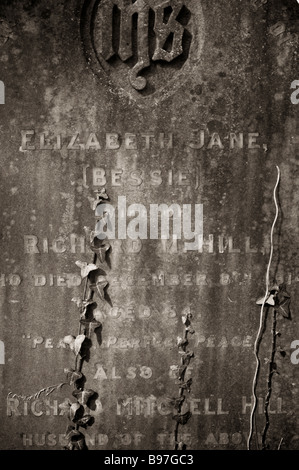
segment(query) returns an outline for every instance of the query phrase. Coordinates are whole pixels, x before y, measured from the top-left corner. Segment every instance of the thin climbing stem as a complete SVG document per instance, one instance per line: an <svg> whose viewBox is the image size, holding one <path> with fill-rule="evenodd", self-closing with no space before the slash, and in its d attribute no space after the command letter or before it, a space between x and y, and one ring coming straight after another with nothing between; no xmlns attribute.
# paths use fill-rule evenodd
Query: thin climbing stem
<svg viewBox="0 0 299 470"><path fill-rule="evenodd" d="M38 399L41 394L45 394L47 396L56 391L60 389L65 385L69 385L69 384L65 382L54 385L51 385L43 388L37 392L33 394L29 395L22 395L9 392L7 396L7 399L11 398L15 398L26 401L30 401L32 399Z"/></svg>
<svg viewBox="0 0 299 470"><path fill-rule="evenodd" d="M281 448L282 443L283 443L284 438L281 438L277 451L278 450L282 449Z"/></svg>
<svg viewBox="0 0 299 470"><path fill-rule="evenodd" d="M263 301L260 312L260 318L259 327L254 346L254 352L256 363L256 367L252 385L252 398L253 402L250 417L250 427L248 439L247 444L247 449L250 450L251 442L253 433L255 413L257 405L257 399L256 392L258 377L260 369L259 349L262 338L262 331L264 320L264 309L266 302L269 290L270 280L269 281L274 248L274 244L273 240L275 227L278 217L279 213L279 209L277 201L277 190L279 185L280 179L280 170L278 166L276 166L277 172L277 178L275 186L273 192L273 198L276 210L274 219L272 225L270 235L270 253L266 272L265 289L265 295Z"/></svg>
<svg viewBox="0 0 299 470"><path fill-rule="evenodd" d="M267 394L265 399L264 412L266 421L264 429L262 435L262 449L265 450L266 448L266 440L268 429L270 425L269 414L269 408L272 391L272 380L275 373L275 360L276 346L277 334L276 330L277 320L277 313L275 307L273 310L272 337L272 344L271 359L269 363L269 371L267 385L268 383L268 389Z"/></svg>

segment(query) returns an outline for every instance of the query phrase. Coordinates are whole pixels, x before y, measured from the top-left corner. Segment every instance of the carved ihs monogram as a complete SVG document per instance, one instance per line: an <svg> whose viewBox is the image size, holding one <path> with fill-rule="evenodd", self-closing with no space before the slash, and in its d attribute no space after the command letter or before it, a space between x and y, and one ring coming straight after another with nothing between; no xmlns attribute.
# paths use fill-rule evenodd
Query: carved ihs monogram
<svg viewBox="0 0 299 470"><path fill-rule="evenodd" d="M150 66L152 61L165 61L169 63L183 53L183 39L185 28L179 19L187 10L183 1L175 0L157 2L141 0L104 0L99 10L100 14L100 33L98 47L101 55L106 62L117 55L124 63L135 56L137 61L129 71L129 80L132 87L137 90L142 90L148 85L145 77L138 75L142 70ZM149 34L151 14L154 15L153 34ZM134 26L138 28L134 39L133 31ZM155 42L152 48L151 41Z"/></svg>

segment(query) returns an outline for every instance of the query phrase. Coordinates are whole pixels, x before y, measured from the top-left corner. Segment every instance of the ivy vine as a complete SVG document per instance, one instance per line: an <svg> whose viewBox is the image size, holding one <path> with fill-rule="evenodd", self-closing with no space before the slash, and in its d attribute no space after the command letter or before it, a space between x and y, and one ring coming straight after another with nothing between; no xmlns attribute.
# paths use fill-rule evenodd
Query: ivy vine
<svg viewBox="0 0 299 470"><path fill-rule="evenodd" d="M274 375L279 373L277 369L277 365L275 361L276 354L278 350L283 357L285 352L277 347L277 339L280 335L279 331L277 331L277 323L278 317L286 319L291 319L291 313L290 308L291 298L286 289L286 283L281 284L272 286L266 296L257 300L256 304L262 306L265 311L263 331L264 331L266 325L266 321L270 311L272 310L272 344L268 370L267 385L267 392L265 397L264 408L265 423L262 435L262 450L266 450L269 448L267 442L267 435L270 424L269 409L272 392L272 384ZM283 437L281 441L282 443Z"/></svg>
<svg viewBox="0 0 299 470"><path fill-rule="evenodd" d="M111 247L109 243L100 239L99 234L96 230L91 232L90 237L90 249L93 254L92 262L89 264L83 261L76 261L76 266L80 268L81 278L85 280L84 289L82 298L76 297L72 299L79 311L79 323L77 336L72 335L68 335L64 337L63 341L75 355L75 363L74 368L66 368L64 371L67 377L68 382L73 388L72 395L76 401L67 400L60 406L67 414L69 422L65 435L66 441L65 450L87 450L84 432L84 429L93 424L94 420L90 413L89 403L91 399L95 397L96 391L84 387L86 379L82 371L84 360L88 358L92 335L97 334L103 325L93 317L93 308L95 304L94 295L96 294L101 302L105 302L105 291L108 285L103 266L106 261L107 254ZM98 205L108 199L105 189L96 192L96 198L92 204L92 209L96 212Z"/></svg>
<svg viewBox="0 0 299 470"><path fill-rule="evenodd" d="M175 411L173 418L176 422L174 433L175 446L175 450L182 450L186 449L186 445L183 441L179 440L179 429L181 425L183 426L187 424L192 415L190 411L183 412L183 407L186 397L186 392L191 393L192 378L185 379L186 372L192 358L194 358L194 352L189 350L188 351L189 339L189 335L193 335L195 332L191 324L192 314L188 313L181 316L184 327L183 337L177 337L177 345L180 357L180 366L178 372L178 379L176 383L179 387L179 392L178 397L170 399L170 404L174 407Z"/></svg>

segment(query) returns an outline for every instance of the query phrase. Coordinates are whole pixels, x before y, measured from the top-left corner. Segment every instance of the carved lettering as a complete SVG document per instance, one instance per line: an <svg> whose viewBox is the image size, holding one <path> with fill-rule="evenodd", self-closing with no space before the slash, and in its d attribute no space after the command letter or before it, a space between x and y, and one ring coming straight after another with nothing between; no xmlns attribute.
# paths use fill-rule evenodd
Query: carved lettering
<svg viewBox="0 0 299 470"><path fill-rule="evenodd" d="M151 61L161 60L169 63L183 53L183 37L185 29L183 25L177 19L184 5L181 0L165 1L155 6L151 6L144 0L136 0L133 4L131 0L105 0L99 10L100 14L99 51L106 62L116 54L124 63L136 55L137 57L135 65L129 70L129 80L132 87L137 90L143 90L147 84L145 77L138 75L142 70L150 66ZM154 28L155 38L155 45L152 57L150 57L150 43L149 24L150 12L153 12L155 16ZM137 15L137 43L135 52L132 38L133 22ZM118 31L113 27L114 17L118 14L120 18ZM118 44L118 50L115 50L115 35L119 37ZM149 146L149 140L146 140L146 145ZM171 10L170 16L167 14Z"/></svg>
<svg viewBox="0 0 299 470"><path fill-rule="evenodd" d="M155 20L156 47L152 60L165 60L169 62L183 53L182 41L184 32L184 28L176 19L180 12L183 6L183 2L175 0L171 2L165 1L161 6L157 6ZM172 37L172 41L171 50L167 52L164 48L168 37ZM170 7L172 10L171 14L167 23L165 23L165 9Z"/></svg>

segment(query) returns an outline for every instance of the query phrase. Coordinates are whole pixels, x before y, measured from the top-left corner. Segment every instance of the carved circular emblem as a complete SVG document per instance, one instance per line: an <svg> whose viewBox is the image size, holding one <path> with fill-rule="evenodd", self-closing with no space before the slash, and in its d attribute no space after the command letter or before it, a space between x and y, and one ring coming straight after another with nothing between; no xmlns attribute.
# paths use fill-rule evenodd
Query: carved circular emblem
<svg viewBox="0 0 299 470"><path fill-rule="evenodd" d="M204 37L204 22L200 0L86 0L82 9L81 22L81 32L84 49L88 63L97 74L102 76L104 70L116 87L125 91L136 100L145 101L149 99L159 100L164 98L180 86L190 74L198 72L199 68L199 63Z"/></svg>

